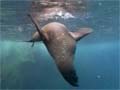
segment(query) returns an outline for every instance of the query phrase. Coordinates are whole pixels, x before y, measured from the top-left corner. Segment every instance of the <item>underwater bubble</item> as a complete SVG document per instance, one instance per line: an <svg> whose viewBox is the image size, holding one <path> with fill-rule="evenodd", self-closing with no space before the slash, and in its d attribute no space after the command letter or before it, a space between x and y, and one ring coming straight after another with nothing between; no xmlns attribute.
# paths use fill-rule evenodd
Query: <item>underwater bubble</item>
<svg viewBox="0 0 120 90"><path fill-rule="evenodd" d="M97 75L97 77L96 75L97 79L101 79L101 75Z"/></svg>
<svg viewBox="0 0 120 90"><path fill-rule="evenodd" d="M100 6L103 4L100 2L97 4Z"/></svg>

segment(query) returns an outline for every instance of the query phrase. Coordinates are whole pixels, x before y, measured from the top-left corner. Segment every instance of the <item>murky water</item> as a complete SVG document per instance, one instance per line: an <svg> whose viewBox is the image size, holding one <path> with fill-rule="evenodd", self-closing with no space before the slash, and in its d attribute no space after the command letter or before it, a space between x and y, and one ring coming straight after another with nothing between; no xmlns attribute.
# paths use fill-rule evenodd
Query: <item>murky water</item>
<svg viewBox="0 0 120 90"><path fill-rule="evenodd" d="M77 11L76 14L77 18L75 19L63 20L59 21L63 23L72 31L76 31L80 27L91 27L95 31L91 34L78 41L75 55L75 59L74 63L79 79L79 87L75 88L69 85L63 78L57 69L55 64L52 58L49 54L46 48L42 42L36 43L34 47L31 47L31 43L22 42L30 39L32 34L36 30L27 16L28 11L30 7L30 1L21 0L17 1L14 0L10 1L6 0L4 1L2 0L0 9L2 13L0 13L1 18L0 19L1 23L0 36L0 58L1 72L0 70L1 78L1 88L4 89L118 89L119 85L119 56L118 51L120 51L118 41L119 43L119 26L118 19L119 15L118 13L119 5L118 0L86 0L87 5L87 9L84 13Z"/></svg>

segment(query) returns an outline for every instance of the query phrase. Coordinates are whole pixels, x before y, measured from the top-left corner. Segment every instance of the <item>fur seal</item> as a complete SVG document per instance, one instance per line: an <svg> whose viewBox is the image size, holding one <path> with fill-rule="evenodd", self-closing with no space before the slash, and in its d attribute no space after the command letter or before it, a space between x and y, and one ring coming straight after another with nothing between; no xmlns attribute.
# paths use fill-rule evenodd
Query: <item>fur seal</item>
<svg viewBox="0 0 120 90"><path fill-rule="evenodd" d="M37 32L35 32L32 38L29 42L43 41L43 42L48 50L48 51L53 58L55 62L57 67L58 67L58 69L66 81L70 83L73 86L78 86L78 79L73 63L75 50L76 46L76 42L80 40L83 37L87 35L93 31L89 28L82 28L79 30L75 32L70 32L65 25L62 24L57 22L52 22L47 24L41 28L40 27L37 21L32 15L31 13L30 15L29 15L37 30Z"/></svg>

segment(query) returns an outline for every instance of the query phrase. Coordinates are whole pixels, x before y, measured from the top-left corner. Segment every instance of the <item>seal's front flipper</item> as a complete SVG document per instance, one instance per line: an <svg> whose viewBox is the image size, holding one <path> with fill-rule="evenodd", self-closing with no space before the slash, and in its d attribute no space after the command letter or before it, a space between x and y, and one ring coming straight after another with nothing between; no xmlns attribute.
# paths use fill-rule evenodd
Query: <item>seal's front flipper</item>
<svg viewBox="0 0 120 90"><path fill-rule="evenodd" d="M72 37L77 41L84 37L85 36L91 33L92 31L92 29L90 28L79 28L81 29L75 32L69 32Z"/></svg>

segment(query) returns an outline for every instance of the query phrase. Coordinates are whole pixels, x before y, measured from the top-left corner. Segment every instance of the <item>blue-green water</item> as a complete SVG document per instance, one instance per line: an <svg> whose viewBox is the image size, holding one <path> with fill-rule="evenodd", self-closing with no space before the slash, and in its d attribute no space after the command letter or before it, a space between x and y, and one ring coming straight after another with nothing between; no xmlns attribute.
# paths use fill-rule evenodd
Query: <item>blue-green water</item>
<svg viewBox="0 0 120 90"><path fill-rule="evenodd" d="M30 43L22 42L22 41L30 39L31 35L35 31L34 26L31 25L31 22L27 16L26 16L29 10L30 6L30 1L21 0L17 1L13 0L10 1L6 0L1 2L1 7L0 9L2 13L0 13L1 18L0 19L1 28L0 31L0 60L1 72L0 70L1 78L1 84L0 84L2 89L118 89L119 87L119 52L118 54L119 48L119 20L118 22L119 14L119 5L118 0L87 0L87 10L82 14L83 12L76 11L77 19L64 20L62 21L71 31L75 31L80 27L89 27L93 28L94 32L81 40L77 44L77 48L76 50L74 63L79 79L79 87L75 88L69 85L63 78L57 69L55 64L52 58L49 54L46 48L42 42L36 44L32 48Z"/></svg>

